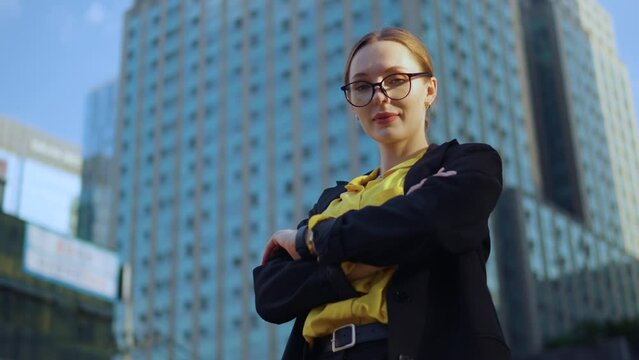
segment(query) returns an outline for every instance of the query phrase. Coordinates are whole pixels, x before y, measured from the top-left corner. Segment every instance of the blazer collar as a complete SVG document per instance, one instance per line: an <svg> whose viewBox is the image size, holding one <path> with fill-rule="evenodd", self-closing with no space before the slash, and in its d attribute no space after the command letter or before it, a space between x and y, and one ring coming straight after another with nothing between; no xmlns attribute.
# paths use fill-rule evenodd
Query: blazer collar
<svg viewBox="0 0 639 360"><path fill-rule="evenodd" d="M454 139L441 144L430 144L426 152L411 168L407 174L405 179L404 186L405 192L413 185L417 183L427 176L431 176L439 170L444 159L444 156L450 147L459 145L457 139ZM335 188L337 195L345 190L344 186L349 183L346 181L337 181ZM365 175L369 175L374 169L367 172Z"/></svg>
<svg viewBox="0 0 639 360"><path fill-rule="evenodd" d="M440 145L434 144L429 145L427 152L414 164L406 175L404 185L405 192L413 185L425 178L434 174L441 168L446 153L450 147L459 145L458 140L455 139L441 144Z"/></svg>

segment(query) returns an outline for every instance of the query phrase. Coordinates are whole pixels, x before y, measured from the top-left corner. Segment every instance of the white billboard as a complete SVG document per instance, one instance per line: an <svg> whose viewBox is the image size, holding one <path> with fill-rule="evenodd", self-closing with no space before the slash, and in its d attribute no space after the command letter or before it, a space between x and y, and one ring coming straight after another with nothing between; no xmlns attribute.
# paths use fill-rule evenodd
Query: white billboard
<svg viewBox="0 0 639 360"><path fill-rule="evenodd" d="M115 299L118 294L119 262L117 255L113 252L99 247L90 243L52 232L32 224L28 224L24 244L24 271L91 294L109 300Z"/></svg>

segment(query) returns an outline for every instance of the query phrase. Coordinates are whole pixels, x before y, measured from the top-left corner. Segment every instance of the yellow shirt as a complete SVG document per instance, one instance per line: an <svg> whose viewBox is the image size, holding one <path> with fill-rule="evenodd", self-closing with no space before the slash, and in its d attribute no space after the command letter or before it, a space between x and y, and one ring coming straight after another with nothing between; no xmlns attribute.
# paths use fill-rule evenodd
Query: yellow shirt
<svg viewBox="0 0 639 360"><path fill-rule="evenodd" d="M387 284L397 267L376 268L369 267L369 272L365 277L350 282L354 289L362 295L358 297L319 306L311 310L304 324L303 335L308 342L312 343L313 338L329 335L337 328L350 323L361 325L376 322L387 324L388 320L385 293ZM310 218L308 224L310 230L319 222L329 218L335 218L351 210L357 210L367 206L378 206L392 198L404 194L404 181L409 169L426 152L425 148L413 157L389 169L382 177L378 178L380 168L376 169L368 175L362 175L351 180L345 187L347 191L331 202L325 211ZM363 265L350 262L342 262L341 267L347 276L358 266Z"/></svg>

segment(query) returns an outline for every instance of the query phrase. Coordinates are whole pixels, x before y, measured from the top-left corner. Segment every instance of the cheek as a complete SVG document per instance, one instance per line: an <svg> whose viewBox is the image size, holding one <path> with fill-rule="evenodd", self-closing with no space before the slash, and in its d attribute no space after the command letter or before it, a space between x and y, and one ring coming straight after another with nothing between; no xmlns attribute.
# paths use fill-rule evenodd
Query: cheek
<svg viewBox="0 0 639 360"><path fill-rule="evenodd" d="M404 99L406 100L403 105L403 110L408 119L414 119L418 117L423 117L425 110L425 106L421 97L417 96Z"/></svg>
<svg viewBox="0 0 639 360"><path fill-rule="evenodd" d="M423 107L425 102L427 98L427 87L420 85L415 84L417 85L412 87L411 92L408 97L413 105L417 105Z"/></svg>
<svg viewBox="0 0 639 360"><path fill-rule="evenodd" d="M425 122L426 110L424 104L420 101L416 101L406 108L405 111L407 125L412 131L416 131L423 126Z"/></svg>
<svg viewBox="0 0 639 360"><path fill-rule="evenodd" d="M370 116L368 111L366 111L366 107L362 108L355 108L353 112L357 118L357 119L361 126L365 128L370 125L369 123L370 121L368 120Z"/></svg>
<svg viewBox="0 0 639 360"><path fill-rule="evenodd" d="M373 134L374 123L368 118L371 116L366 110L362 109L358 109L355 113L357 116L357 120L358 124L357 124L370 138Z"/></svg>

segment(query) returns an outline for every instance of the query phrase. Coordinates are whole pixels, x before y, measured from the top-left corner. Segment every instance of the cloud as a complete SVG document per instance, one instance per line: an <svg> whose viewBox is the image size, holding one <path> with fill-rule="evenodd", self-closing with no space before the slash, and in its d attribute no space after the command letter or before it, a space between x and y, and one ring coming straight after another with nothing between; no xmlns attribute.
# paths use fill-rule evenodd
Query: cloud
<svg viewBox="0 0 639 360"><path fill-rule="evenodd" d="M104 21L106 17L106 10L104 6L101 2L95 2L91 3L89 7L85 13L84 18L88 23L95 25L101 25Z"/></svg>

